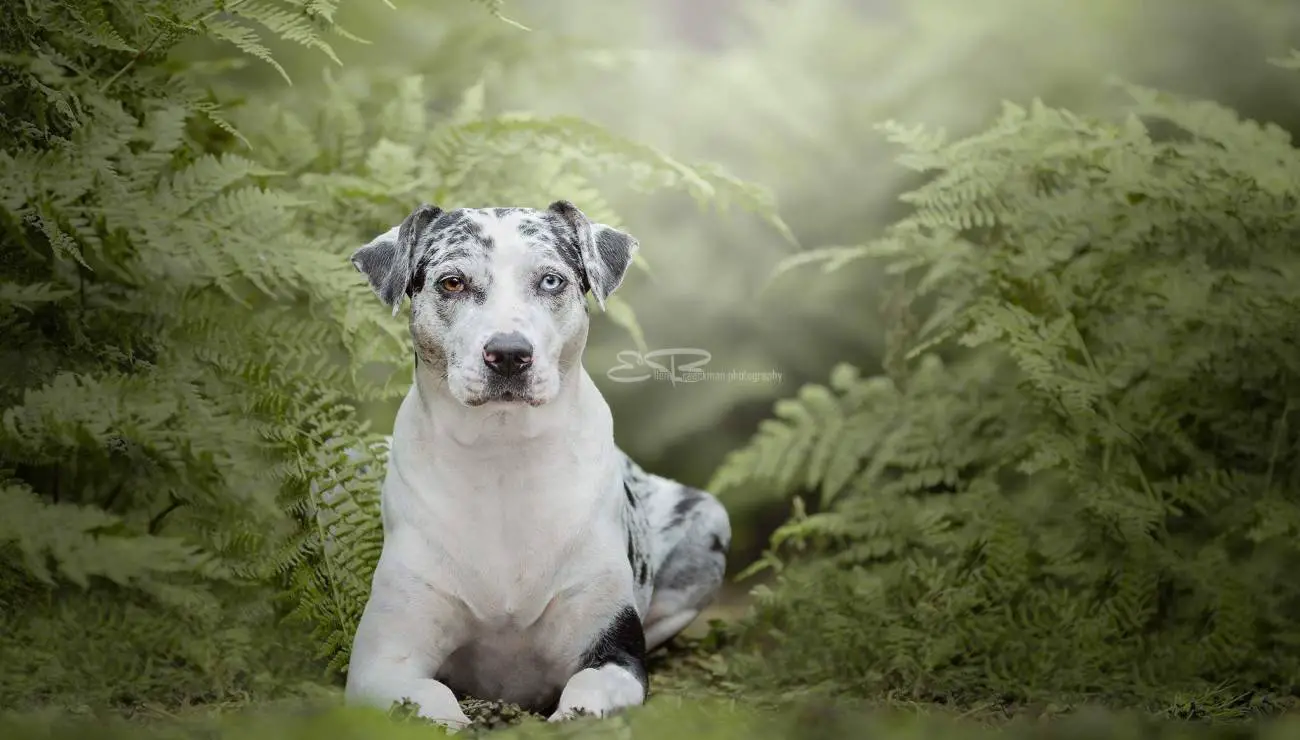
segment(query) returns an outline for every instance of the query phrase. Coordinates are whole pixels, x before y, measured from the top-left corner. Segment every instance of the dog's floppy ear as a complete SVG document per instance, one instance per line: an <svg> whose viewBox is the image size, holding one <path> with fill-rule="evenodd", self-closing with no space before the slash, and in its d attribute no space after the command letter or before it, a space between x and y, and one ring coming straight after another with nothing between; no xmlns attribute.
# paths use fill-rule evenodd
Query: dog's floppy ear
<svg viewBox="0 0 1300 740"><path fill-rule="evenodd" d="M605 306L605 300L621 283L639 245L636 239L626 233L605 225L591 222L576 206L565 200L557 200L547 210L557 215L574 232L587 284L602 310Z"/></svg>
<svg viewBox="0 0 1300 740"><path fill-rule="evenodd" d="M385 305L392 305L394 317L398 313L403 295L411 295L413 271L415 264L415 248L419 236L443 213L440 208L426 204L421 204L397 226L390 229L355 251L350 259L355 268L366 276L371 287Z"/></svg>

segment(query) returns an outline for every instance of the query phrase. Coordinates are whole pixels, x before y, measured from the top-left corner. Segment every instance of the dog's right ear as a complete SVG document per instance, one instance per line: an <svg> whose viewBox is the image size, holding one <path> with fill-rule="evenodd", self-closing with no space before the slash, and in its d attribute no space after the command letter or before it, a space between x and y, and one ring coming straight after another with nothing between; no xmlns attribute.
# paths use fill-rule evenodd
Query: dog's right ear
<svg viewBox="0 0 1300 740"><path fill-rule="evenodd" d="M354 267L366 277L372 289L384 304L392 306L394 317L398 313L403 295L412 295L412 281L415 264L415 249L419 239L433 222L443 213L437 206L422 204L399 225L388 230L354 252L350 259Z"/></svg>
<svg viewBox="0 0 1300 740"><path fill-rule="evenodd" d="M626 233L603 224L591 222L583 212L567 200L557 200L547 207L549 212L560 217L574 238L582 264L586 285L602 310L606 309L606 299L621 283L634 255L639 247L637 240Z"/></svg>

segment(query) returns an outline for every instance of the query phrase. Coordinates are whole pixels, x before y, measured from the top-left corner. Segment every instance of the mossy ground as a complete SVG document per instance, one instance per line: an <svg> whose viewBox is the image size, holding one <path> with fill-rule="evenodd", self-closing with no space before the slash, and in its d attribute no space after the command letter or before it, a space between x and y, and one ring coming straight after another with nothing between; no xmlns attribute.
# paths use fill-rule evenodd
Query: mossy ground
<svg viewBox="0 0 1300 740"><path fill-rule="evenodd" d="M508 704L470 699L462 706L474 722L460 737L529 738L645 737L762 738L826 737L941 738L1226 737L1292 738L1300 727L1283 708L1264 721L1240 720L1247 714L1189 699L1183 706L1156 713L1121 712L1067 704L1017 705L993 698L963 706L907 700L897 696L847 697L830 687L810 687L797 691L755 690L739 667L753 671L755 662L733 660L734 646L726 645L726 625L746 613L745 599L733 590L682 635L650 657L653 696L647 705L608 719L582 718L557 725ZM213 740L253 740L263 738L413 738L443 736L443 730L413 716L400 705L385 713L340 708L340 687L308 680L277 698L250 695L217 701L196 700L177 705L142 702L108 714L63 708L6 720L0 715L0 738L79 738L92 728L94 737L115 738L203 737Z"/></svg>

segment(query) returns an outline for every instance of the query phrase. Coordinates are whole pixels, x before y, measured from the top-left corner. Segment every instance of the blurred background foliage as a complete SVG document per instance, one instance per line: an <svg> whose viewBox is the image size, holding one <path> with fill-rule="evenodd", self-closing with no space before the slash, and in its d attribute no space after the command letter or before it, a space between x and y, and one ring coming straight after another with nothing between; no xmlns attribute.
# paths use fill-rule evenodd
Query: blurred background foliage
<svg viewBox="0 0 1300 740"><path fill-rule="evenodd" d="M1300 103L1293 75L1264 64L1300 39L1300 10L1289 0L1222 2L1211 0L844 0L762 1L533 0L504 3L441 1L343 4L337 20L367 43L334 37L339 64L323 61L319 49L269 42L292 85L275 68L199 40L180 50L225 101L243 103L240 120L259 122L259 161L291 161L294 129L284 128L283 152L276 149L275 124L258 118L260 111L320 113L340 88L367 104L375 129L389 123L373 112L414 79L434 127L465 109L571 116L597 123L685 162L716 162L726 171L772 189L789 234L759 215L701 213L681 191L647 193L607 174L596 193L552 192L596 213L616 213L641 242L650 269L633 273L619 294L634 309L647 349L697 347L712 353L709 371L780 372L780 382L617 383L606 375L635 339L614 321L596 321L585 364L613 406L619 443L648 469L703 486L728 453L744 445L774 405L808 382L822 383L841 361L875 372L886 351L886 276L867 265L834 273L789 272L768 284L777 263L806 248L864 243L910 211L896 197L920 183L919 176L894 164L897 152L872 125L887 119L938 126L957 134L983 129L1005 98L1025 102L1034 97L1084 114L1118 110L1110 77L1215 100L1248 115L1300 130ZM390 202L358 206L322 198L295 229L341 255L361 223L378 230L405 208ZM728 493L736 531L733 566L747 566L789 512L790 503L740 491ZM442 207L502 204L542 179L535 167L523 165L517 192L507 163L499 162L457 192L482 196L483 203L441 202ZM86 651L117 636L134 647L155 638L144 626L106 623L87 633ZM364 415L380 432L388 430L397 404L390 396L364 404ZM196 675L192 686L141 684L147 691L202 700L207 675ZM132 660L75 667L81 674L137 672ZM403 329L373 300L370 319L349 325ZM67 632L77 627L80 615L50 602L43 605ZM281 676L227 677L233 686L282 685ZM231 638L241 652L260 653L262 642L241 633ZM350 186L313 171L331 199ZM188 660L221 664L234 649L227 647ZM351 209L334 225L325 205ZM202 135L237 150L219 130ZM114 602L115 592L95 592L90 601ZM556 184L586 182L559 172ZM318 135L321 121L298 121ZM63 667L38 655L53 675ZM284 646L295 638L291 632L274 636ZM10 672L27 670L16 658ZM271 487L259 478L259 496Z"/></svg>
<svg viewBox="0 0 1300 740"><path fill-rule="evenodd" d="M1300 9L1286 0L1228 3L1215 0L907 0L734 0L643 2L632 0L513 2L501 7L505 16L530 30L498 20L471 3L442 0L385 7L345 4L338 19L369 44L340 44L339 56L347 70L392 70L423 74L431 106L447 110L467 88L480 84L488 110L576 115L688 161L711 161L772 191L797 245L755 216L700 214L681 194L638 195L616 181L603 183L602 195L641 240L652 274L635 273L620 291L636 312L650 349L688 347L710 351L709 370L777 371L781 382L617 383L607 377L619 351L634 348L625 332L598 320L587 353L587 367L613 405L619 442L651 469L702 486L725 454L747 440L773 403L807 382L821 382L836 361L877 368L884 348L881 277L863 268L814 277L795 273L764 289L771 267L800 248L861 243L907 211L896 197L919 182L917 175L893 164L896 150L871 126L888 118L967 134L987 123L1003 100L1042 100L1082 113L1114 111L1113 78L1222 102L1247 116L1300 127L1300 103L1287 72L1264 63L1300 36ZM757 553L772 525L789 513L785 503L750 506L741 495L729 503L743 521L736 544L742 560ZM299 86L315 84L320 60L310 51L287 47L275 51ZM283 83L272 71L252 65L229 81L250 94L275 95ZM378 429L391 423L394 405L370 408Z"/></svg>

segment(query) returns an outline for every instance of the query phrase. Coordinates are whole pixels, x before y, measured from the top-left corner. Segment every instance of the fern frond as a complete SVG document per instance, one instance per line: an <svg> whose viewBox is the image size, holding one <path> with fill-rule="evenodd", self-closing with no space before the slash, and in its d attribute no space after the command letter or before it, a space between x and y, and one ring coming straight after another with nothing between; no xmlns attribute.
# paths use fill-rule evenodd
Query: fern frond
<svg viewBox="0 0 1300 740"><path fill-rule="evenodd" d="M903 199L914 211L874 241L810 252L784 261L777 273L817 263L837 271L869 258L897 277L904 304L929 309L887 375L865 379L843 367L829 388L812 386L779 403L747 446L727 457L711 484L727 493L754 483L760 493L794 498L821 486L824 507L809 517L800 508L774 536L762 565L778 572L777 584L760 596L754 631L780 630L778 686L857 676L876 690L909 690L915 698L994 691L1033 701L1032 696L1100 696L1141 705L1232 684L1289 693L1300 662L1278 657L1295 638L1294 606L1300 595L1288 574L1300 565L1300 509L1284 497L1300 483L1292 412L1300 357L1279 339L1300 328L1293 276L1299 270L1293 236L1300 231L1300 155L1282 128L1247 120L1227 107L1130 86L1131 111L1116 119L1092 119L1036 101L1026 107L1008 104L988 129L962 139L890 122L886 135L907 149L900 163L929 177Z"/></svg>
<svg viewBox="0 0 1300 740"><path fill-rule="evenodd" d="M165 574L188 574L209 570L209 565L198 550L175 539L111 532L120 525L120 519L94 507L43 503L32 489L17 481L8 480L0 488L0 547L14 547L20 552L25 570L39 580L52 584L54 573L78 586L89 587L91 577L104 578L121 585L134 586L148 590L161 590L164 584L155 581ZM50 570L52 561L57 571Z"/></svg>
<svg viewBox="0 0 1300 740"><path fill-rule="evenodd" d="M292 82L286 70L274 57L271 51L263 42L255 30L232 21L221 19L212 19L202 23L202 31L213 38L230 43L240 51L269 65L288 83Z"/></svg>

